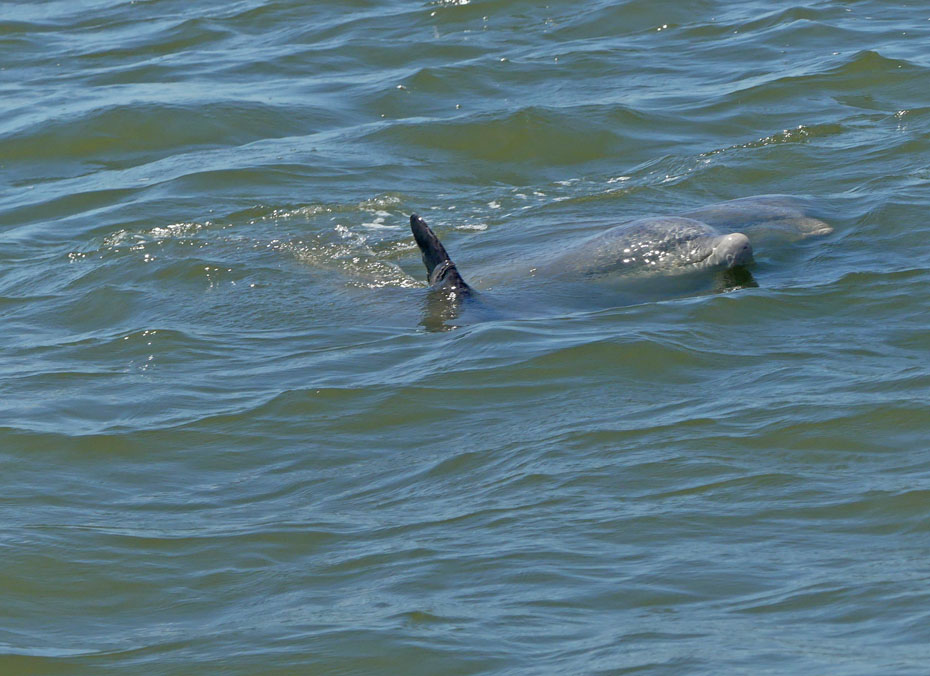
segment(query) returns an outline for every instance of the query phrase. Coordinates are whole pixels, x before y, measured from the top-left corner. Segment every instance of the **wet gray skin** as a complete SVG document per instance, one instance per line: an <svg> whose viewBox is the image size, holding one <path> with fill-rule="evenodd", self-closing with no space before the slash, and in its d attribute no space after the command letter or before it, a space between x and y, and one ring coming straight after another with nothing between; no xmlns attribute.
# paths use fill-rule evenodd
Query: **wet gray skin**
<svg viewBox="0 0 930 676"><path fill-rule="evenodd" d="M509 281L521 283L532 277L536 284L548 279L579 284L609 281L626 284L663 282L707 272L714 273L744 270L752 261L753 241L771 243L780 240L789 241L832 233L832 228L814 215L814 206L808 199L782 195L762 195L707 206L679 216L648 217L615 226L552 254L515 261L501 261L503 272L487 274L479 278L485 288L490 281L497 290ZM458 301L475 296L476 292L463 278L437 237L423 220L413 214L411 227L427 269L428 281L436 295L458 305ZM747 270L740 278L739 287L756 285ZM453 317L457 310L445 313Z"/></svg>
<svg viewBox="0 0 930 676"><path fill-rule="evenodd" d="M537 273L561 276L617 275L632 276L676 274L707 269L725 269L749 264L752 259L752 248L748 237L741 233L723 234L718 230L698 220L680 217L657 217L641 219L611 228L572 247L552 260L539 266Z"/></svg>
<svg viewBox="0 0 930 676"><path fill-rule="evenodd" d="M807 198L785 195L764 195L744 198L707 206L681 215L696 219L724 232L742 231L755 243L779 239L788 241L830 234L834 229L819 217L823 215L813 201Z"/></svg>
<svg viewBox="0 0 930 676"><path fill-rule="evenodd" d="M632 278L653 275L669 276L704 270L725 270L751 263L754 243L768 244L830 234L832 228L814 215L815 207L811 200L785 195L763 195L744 198L707 206L678 216L644 218L610 228L571 247L547 262L541 262L538 268L540 274L564 276L581 275L599 275Z"/></svg>

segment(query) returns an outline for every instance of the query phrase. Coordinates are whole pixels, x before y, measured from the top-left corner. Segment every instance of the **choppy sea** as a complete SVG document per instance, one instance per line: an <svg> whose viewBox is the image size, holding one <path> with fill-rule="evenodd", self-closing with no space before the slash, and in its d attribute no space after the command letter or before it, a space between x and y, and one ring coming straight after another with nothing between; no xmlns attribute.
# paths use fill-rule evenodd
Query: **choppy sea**
<svg viewBox="0 0 930 676"><path fill-rule="evenodd" d="M926 674L930 653L930 9L924 2L822 0L803 4L741 1L297 0L0 1L0 675L268 674L832 674ZM600 296L511 308L505 296L491 313L436 318L407 218L418 211L442 238L464 274L593 235L604 222L679 213L725 200L772 193L809 196L830 213L831 235L755 252L754 286L633 301Z"/></svg>

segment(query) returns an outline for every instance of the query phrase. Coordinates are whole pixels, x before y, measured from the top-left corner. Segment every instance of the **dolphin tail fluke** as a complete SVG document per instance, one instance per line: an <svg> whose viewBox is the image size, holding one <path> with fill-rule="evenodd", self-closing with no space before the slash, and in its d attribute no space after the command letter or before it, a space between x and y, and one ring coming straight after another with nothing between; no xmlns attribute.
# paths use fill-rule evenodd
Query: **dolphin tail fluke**
<svg viewBox="0 0 930 676"><path fill-rule="evenodd" d="M451 260L441 242L424 220L414 213L410 218L411 231L421 251L423 261L428 273L428 281L431 287L465 295L471 292L470 288L460 275L455 265Z"/></svg>

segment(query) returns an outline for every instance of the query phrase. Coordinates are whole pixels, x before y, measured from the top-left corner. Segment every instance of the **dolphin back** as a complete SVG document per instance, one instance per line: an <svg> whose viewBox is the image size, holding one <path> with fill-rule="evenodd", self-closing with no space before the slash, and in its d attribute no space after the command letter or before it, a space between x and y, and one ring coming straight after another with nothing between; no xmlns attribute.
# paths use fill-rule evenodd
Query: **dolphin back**
<svg viewBox="0 0 930 676"><path fill-rule="evenodd" d="M759 195L706 206L689 212L683 216L704 222L725 232L743 231L755 240L758 235L770 235L780 234L782 239L800 239L831 234L834 229L823 220L821 211L811 199L787 195Z"/></svg>
<svg viewBox="0 0 930 676"><path fill-rule="evenodd" d="M560 274L603 275L623 275L674 274L712 266L727 265L725 253L721 259L715 252L722 239L721 233L710 225L690 218L674 217L654 217L641 219L611 228L582 242L556 258L546 267L548 271Z"/></svg>

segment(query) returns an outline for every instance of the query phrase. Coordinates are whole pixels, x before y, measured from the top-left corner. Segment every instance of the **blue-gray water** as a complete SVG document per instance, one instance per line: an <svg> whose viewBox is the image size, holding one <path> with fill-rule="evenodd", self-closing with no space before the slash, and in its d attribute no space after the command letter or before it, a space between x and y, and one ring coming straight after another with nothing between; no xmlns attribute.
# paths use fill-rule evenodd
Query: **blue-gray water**
<svg viewBox="0 0 930 676"><path fill-rule="evenodd" d="M0 674L925 674L930 651L930 9L922 2L603 1L527 0L353 1L59 0L0 4ZM435 227L464 273L593 234L606 221L686 211L706 204L762 193L808 194L830 211L833 235L756 252L755 287L632 303L581 294L555 303L498 307L437 326L406 217L417 210Z"/></svg>

